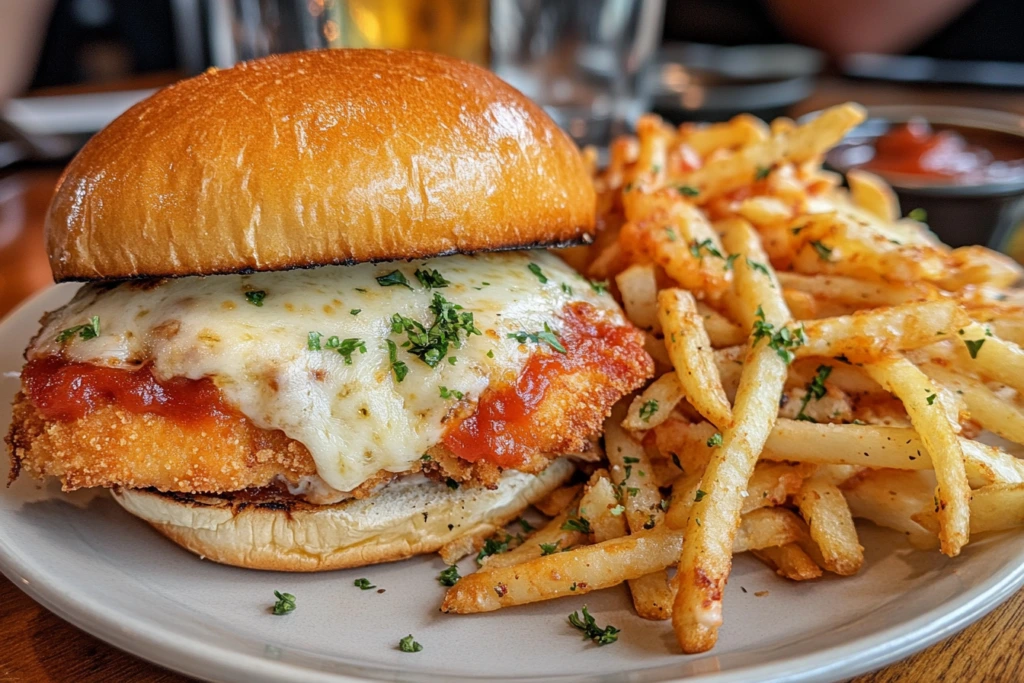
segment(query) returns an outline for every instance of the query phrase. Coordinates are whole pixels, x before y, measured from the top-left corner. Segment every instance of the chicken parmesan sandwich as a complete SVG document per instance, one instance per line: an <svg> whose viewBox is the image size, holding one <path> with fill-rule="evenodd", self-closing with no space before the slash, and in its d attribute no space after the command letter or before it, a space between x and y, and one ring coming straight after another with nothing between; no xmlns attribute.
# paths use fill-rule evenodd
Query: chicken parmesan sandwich
<svg viewBox="0 0 1024 683"><path fill-rule="evenodd" d="M588 240L596 204L587 169L576 147L537 106L487 71L449 58L418 52L335 50L275 56L179 82L133 107L88 143L63 174L48 214L46 243L56 281L86 281L68 305L47 315L27 351L8 441L12 455L12 476L58 477L66 490L106 486L123 507L193 552L219 562L262 569L314 571L389 561L436 550L449 541L502 525L564 481L574 469L569 458L590 452L611 406L653 372L640 332L628 323L610 296L542 248Z"/></svg>

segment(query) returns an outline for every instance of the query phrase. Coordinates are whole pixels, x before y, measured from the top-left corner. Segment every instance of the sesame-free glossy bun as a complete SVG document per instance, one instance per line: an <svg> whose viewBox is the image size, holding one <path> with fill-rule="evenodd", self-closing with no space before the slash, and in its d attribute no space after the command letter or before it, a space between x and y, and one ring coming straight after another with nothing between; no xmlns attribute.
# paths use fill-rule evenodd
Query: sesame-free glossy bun
<svg viewBox="0 0 1024 683"><path fill-rule="evenodd" d="M595 203L589 175L577 148L537 105L484 69L440 55L410 51L368 50L325 50L273 56L182 81L137 104L92 138L64 171L46 221L47 248L56 281L207 274L425 257L433 255L560 244L581 238L593 227Z"/></svg>
<svg viewBox="0 0 1024 683"><path fill-rule="evenodd" d="M394 561L439 550L444 545L461 537L489 535L519 515L526 507L546 496L570 477L575 468L567 459L558 459L538 475L507 471L496 489L462 487L456 490L419 476L398 479L366 499L353 499L332 505L313 505L293 500L278 500L234 502L231 497L160 493L150 490L112 489L113 498L129 512L145 520L171 540L208 560L246 568L298 572L324 571Z"/></svg>

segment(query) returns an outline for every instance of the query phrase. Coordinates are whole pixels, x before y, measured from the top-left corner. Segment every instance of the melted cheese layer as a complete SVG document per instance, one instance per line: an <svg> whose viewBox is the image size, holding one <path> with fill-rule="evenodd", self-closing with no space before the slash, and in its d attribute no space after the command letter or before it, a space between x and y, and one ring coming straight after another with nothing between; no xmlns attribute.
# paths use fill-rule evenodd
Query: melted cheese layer
<svg viewBox="0 0 1024 683"><path fill-rule="evenodd" d="M543 251L449 257L412 262L334 266L282 272L183 278L156 282L83 286L72 302L49 317L27 353L30 360L62 353L67 360L131 369L150 361L156 379L211 377L227 402L261 428L280 430L309 449L320 477L335 490L350 491L379 471L404 472L443 437L446 422L461 396L473 403L492 381L514 381L533 352L552 352L548 347L507 337L510 333L543 331L546 323L557 333L560 328L558 313L570 302L587 301L617 324L627 324L609 295L596 293L558 258ZM430 326L435 318L429 308L435 292L472 314L481 335L461 335L462 348L452 348L434 369L400 346L408 336L392 331L391 318L396 313ZM99 318L98 337L57 342L62 330L88 323L93 315ZM413 274L416 269L437 270L450 284L445 288L426 289ZM366 353L354 349L349 358L327 347L329 337L361 340ZM389 339L398 345L397 359L408 366L408 374L400 383L392 370L387 343ZM381 286L375 279L398 269L410 285ZM309 332L320 333L321 351L308 348Z"/></svg>

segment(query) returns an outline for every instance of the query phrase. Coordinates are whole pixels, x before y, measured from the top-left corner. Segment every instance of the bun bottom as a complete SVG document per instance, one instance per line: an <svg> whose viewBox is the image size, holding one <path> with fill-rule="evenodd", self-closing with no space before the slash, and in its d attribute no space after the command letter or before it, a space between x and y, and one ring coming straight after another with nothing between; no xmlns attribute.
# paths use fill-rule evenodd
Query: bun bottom
<svg viewBox="0 0 1024 683"><path fill-rule="evenodd" d="M350 568L398 560L439 550L445 544L467 534L482 534L510 522L532 503L538 501L567 480L575 469L569 461L561 458L537 475L505 471L497 489L470 488L450 489L445 485L415 474L398 479L366 499L353 499L330 505L315 505L288 498L251 498L173 494L141 489L112 489L112 496L124 509L146 521L171 540L206 559L239 567L277 571L308 572Z"/></svg>

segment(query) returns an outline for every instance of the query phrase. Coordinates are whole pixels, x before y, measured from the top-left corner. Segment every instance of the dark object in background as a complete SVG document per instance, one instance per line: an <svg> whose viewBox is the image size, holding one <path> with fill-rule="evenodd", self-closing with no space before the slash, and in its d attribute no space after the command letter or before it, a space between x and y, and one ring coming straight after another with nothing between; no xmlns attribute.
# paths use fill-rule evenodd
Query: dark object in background
<svg viewBox="0 0 1024 683"><path fill-rule="evenodd" d="M886 179L894 187L905 215L917 207L927 212L927 224L942 241L955 247L970 244L982 244L1003 251L1024 222L1024 174L1008 174L1001 179L960 182L909 175L892 176L887 174ZM957 107L904 105L869 107L867 120L851 132L826 157L826 166L841 172L863 165L871 159L874 142L895 124L902 124L921 117L937 128L953 127L971 143L991 146L1002 138L1011 158L1024 148L1024 118L1008 113Z"/></svg>
<svg viewBox="0 0 1024 683"><path fill-rule="evenodd" d="M57 0L30 89L70 85L107 83L143 74L177 70L179 62L174 19L170 0Z"/></svg>
<svg viewBox="0 0 1024 683"><path fill-rule="evenodd" d="M651 94L653 111L675 124L685 121L723 121L741 113L750 113L767 120L784 115L789 107L808 96L814 85L814 78L820 71L824 62L823 56L815 50L794 45L754 45L734 47L723 47L701 44L673 44L660 49L648 75L646 86Z"/></svg>

